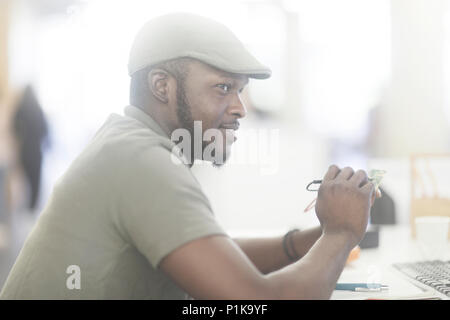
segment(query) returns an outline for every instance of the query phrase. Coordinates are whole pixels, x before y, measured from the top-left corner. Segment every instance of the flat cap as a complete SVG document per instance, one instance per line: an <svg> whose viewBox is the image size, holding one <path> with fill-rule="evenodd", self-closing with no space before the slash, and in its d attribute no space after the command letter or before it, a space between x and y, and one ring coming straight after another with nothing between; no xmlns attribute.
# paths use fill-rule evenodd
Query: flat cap
<svg viewBox="0 0 450 320"><path fill-rule="evenodd" d="M130 76L134 73L146 67L177 58L186 57L194 58L219 69L227 72L247 75L252 78L263 79L270 78L271 70L262 64L247 50L239 39L223 24L205 17L188 13L172 13L155 18L147 22L140 30L135 38L129 55L128 70Z"/></svg>

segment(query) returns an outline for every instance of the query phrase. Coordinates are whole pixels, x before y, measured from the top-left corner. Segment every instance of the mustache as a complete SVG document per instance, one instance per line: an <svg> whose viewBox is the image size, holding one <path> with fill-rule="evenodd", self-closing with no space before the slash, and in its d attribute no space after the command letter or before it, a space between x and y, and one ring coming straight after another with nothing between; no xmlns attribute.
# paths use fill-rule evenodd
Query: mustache
<svg viewBox="0 0 450 320"><path fill-rule="evenodd" d="M220 128L230 129L234 130L238 130L240 125L241 124L237 121L233 121L235 122L228 123L224 123L220 125Z"/></svg>

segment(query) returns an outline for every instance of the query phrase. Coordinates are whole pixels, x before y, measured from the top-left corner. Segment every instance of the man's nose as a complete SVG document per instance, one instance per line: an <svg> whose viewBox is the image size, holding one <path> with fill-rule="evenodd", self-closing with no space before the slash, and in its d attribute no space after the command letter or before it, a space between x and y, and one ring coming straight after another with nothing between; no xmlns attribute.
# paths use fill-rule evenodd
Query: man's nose
<svg viewBox="0 0 450 320"><path fill-rule="evenodd" d="M228 113L237 117L238 118L242 118L246 116L247 112L247 110L244 104L241 99L239 94L235 94L228 109Z"/></svg>

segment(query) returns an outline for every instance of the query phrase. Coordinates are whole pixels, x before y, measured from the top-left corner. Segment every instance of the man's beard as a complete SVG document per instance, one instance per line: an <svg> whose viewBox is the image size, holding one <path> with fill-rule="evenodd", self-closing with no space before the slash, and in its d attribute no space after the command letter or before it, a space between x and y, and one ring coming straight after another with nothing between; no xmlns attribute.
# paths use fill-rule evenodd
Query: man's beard
<svg viewBox="0 0 450 320"><path fill-rule="evenodd" d="M186 96L184 85L184 81L178 78L177 83L177 90L176 94L177 102L177 110L176 110L179 126L189 131L191 136L191 155L190 162L192 165L195 159L194 144L195 135L194 134L194 121L192 117L191 108ZM214 160L215 158L215 153L218 147L222 151L219 157L220 161L219 162L208 159L203 159L203 152L208 144L213 143L209 141L203 141L203 137L200 137L201 141L202 148L200 157L204 160L211 161L214 167L219 168L225 164L229 157L229 147L225 146L218 146L213 150L211 155ZM203 134L203 127L202 129L202 136Z"/></svg>

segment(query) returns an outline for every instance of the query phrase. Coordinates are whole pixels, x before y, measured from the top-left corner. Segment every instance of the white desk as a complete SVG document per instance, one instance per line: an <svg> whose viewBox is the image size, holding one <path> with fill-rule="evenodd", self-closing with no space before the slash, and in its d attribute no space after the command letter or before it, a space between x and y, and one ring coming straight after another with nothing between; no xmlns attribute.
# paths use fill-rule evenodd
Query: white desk
<svg viewBox="0 0 450 320"><path fill-rule="evenodd" d="M379 247L372 249L362 249L359 258L346 266L337 282L375 282L389 285L390 289L387 291L365 293L367 292L356 292L335 290L330 298L335 300L344 299L390 298L395 298L404 299L433 294L443 299L449 299L449 298L434 290L417 282L410 280L392 267L393 263L411 262L425 260L422 256L416 241L411 238L410 229L410 225L401 225L397 226L381 226L380 232ZM444 260L450 259L450 247L442 258Z"/></svg>
<svg viewBox="0 0 450 320"><path fill-rule="evenodd" d="M370 249L362 249L359 258L346 266L337 282L358 283L379 283L386 284L390 287L388 291L367 293L336 290L332 294L331 299L336 300L362 299L373 298L397 298L401 299L426 297L434 295L442 299L449 299L449 298L435 290L416 282L400 273L391 264L398 263L420 261L426 260L422 256L417 244L416 240L412 239L409 224L380 226L379 243L378 248ZM233 230L228 233L233 237L268 237L282 234L287 231L283 229L261 231L243 230ZM447 255L442 258L444 260L450 260L450 242Z"/></svg>

